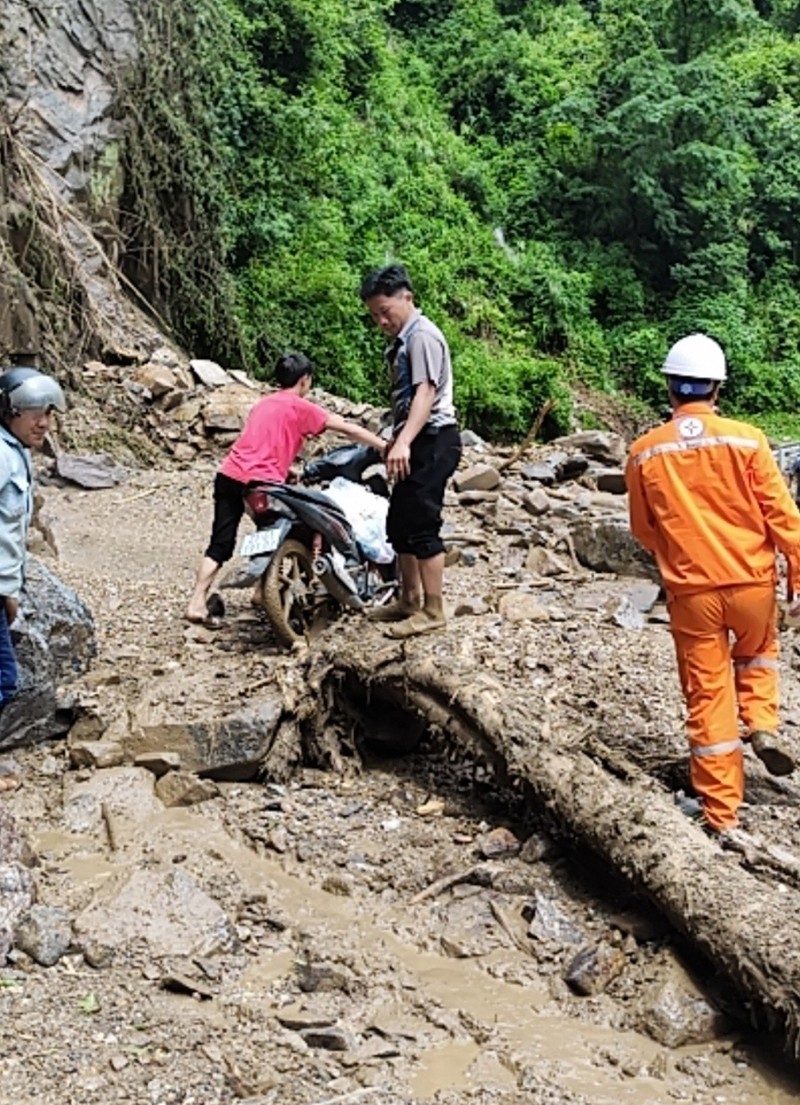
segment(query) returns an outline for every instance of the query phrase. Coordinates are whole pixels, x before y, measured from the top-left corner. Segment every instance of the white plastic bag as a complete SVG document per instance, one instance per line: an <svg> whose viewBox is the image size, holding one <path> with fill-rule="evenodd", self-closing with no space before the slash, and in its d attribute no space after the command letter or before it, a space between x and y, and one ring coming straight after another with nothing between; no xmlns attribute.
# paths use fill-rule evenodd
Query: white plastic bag
<svg viewBox="0 0 800 1105"><path fill-rule="evenodd" d="M388 509L388 500L372 492L369 488L341 477L335 477L324 491L341 508L351 525L357 541L366 557L377 563L390 563L395 557L394 551L386 537L386 517Z"/></svg>

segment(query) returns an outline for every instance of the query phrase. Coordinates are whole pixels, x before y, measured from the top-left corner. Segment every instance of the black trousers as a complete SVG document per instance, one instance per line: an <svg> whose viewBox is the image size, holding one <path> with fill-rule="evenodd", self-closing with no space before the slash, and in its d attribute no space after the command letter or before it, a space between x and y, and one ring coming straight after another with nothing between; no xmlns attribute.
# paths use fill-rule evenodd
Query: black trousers
<svg viewBox="0 0 800 1105"><path fill-rule="evenodd" d="M411 444L410 475L394 485L387 517L387 536L397 554L412 554L418 559L428 559L444 552L444 545L440 537L443 499L447 483L458 466L462 449L459 429L455 424L435 429L423 430Z"/></svg>
<svg viewBox="0 0 800 1105"><path fill-rule="evenodd" d="M235 550L238 527L245 510L244 497L246 485L223 474L218 472L214 484L214 513L211 538L205 555L221 565L231 559Z"/></svg>

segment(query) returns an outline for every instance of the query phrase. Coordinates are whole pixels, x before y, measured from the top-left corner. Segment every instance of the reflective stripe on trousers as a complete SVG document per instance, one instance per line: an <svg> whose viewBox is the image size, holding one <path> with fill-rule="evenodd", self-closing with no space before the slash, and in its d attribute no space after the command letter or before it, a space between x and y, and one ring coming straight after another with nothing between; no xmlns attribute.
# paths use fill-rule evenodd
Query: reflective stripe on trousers
<svg viewBox="0 0 800 1105"><path fill-rule="evenodd" d="M688 710L687 730L691 752L690 763L692 786L703 802L705 817L714 828L721 829L735 825L744 790L743 751L738 735L740 719L748 730L775 731L778 722L777 637L776 626L777 606L772 583L721 588L692 595L672 596L669 603L670 621L675 645L681 683Z"/></svg>

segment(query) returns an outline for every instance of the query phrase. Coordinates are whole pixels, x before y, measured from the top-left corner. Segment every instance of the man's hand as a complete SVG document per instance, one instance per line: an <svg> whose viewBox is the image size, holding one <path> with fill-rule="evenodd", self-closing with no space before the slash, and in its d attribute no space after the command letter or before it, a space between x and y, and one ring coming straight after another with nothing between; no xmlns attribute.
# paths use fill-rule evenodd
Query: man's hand
<svg viewBox="0 0 800 1105"><path fill-rule="evenodd" d="M386 462L387 474L390 482L397 482L407 477L410 473L410 447L399 437L391 443L386 455Z"/></svg>
<svg viewBox="0 0 800 1105"><path fill-rule="evenodd" d="M19 607L18 600L13 597L7 596L3 599L7 621L9 625L13 624L17 616Z"/></svg>

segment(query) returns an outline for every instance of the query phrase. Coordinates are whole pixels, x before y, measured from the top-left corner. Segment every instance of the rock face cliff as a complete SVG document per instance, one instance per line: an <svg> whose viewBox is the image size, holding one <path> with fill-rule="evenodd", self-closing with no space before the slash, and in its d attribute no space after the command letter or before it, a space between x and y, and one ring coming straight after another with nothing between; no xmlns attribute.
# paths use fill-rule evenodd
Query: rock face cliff
<svg viewBox="0 0 800 1105"><path fill-rule="evenodd" d="M124 186L122 163L123 124L115 110L119 87L139 56L135 18L135 0L4 0L0 14L0 267L0 359L64 364L64 355L110 356L120 361L137 360L165 340L117 266L123 245L117 215Z"/></svg>

